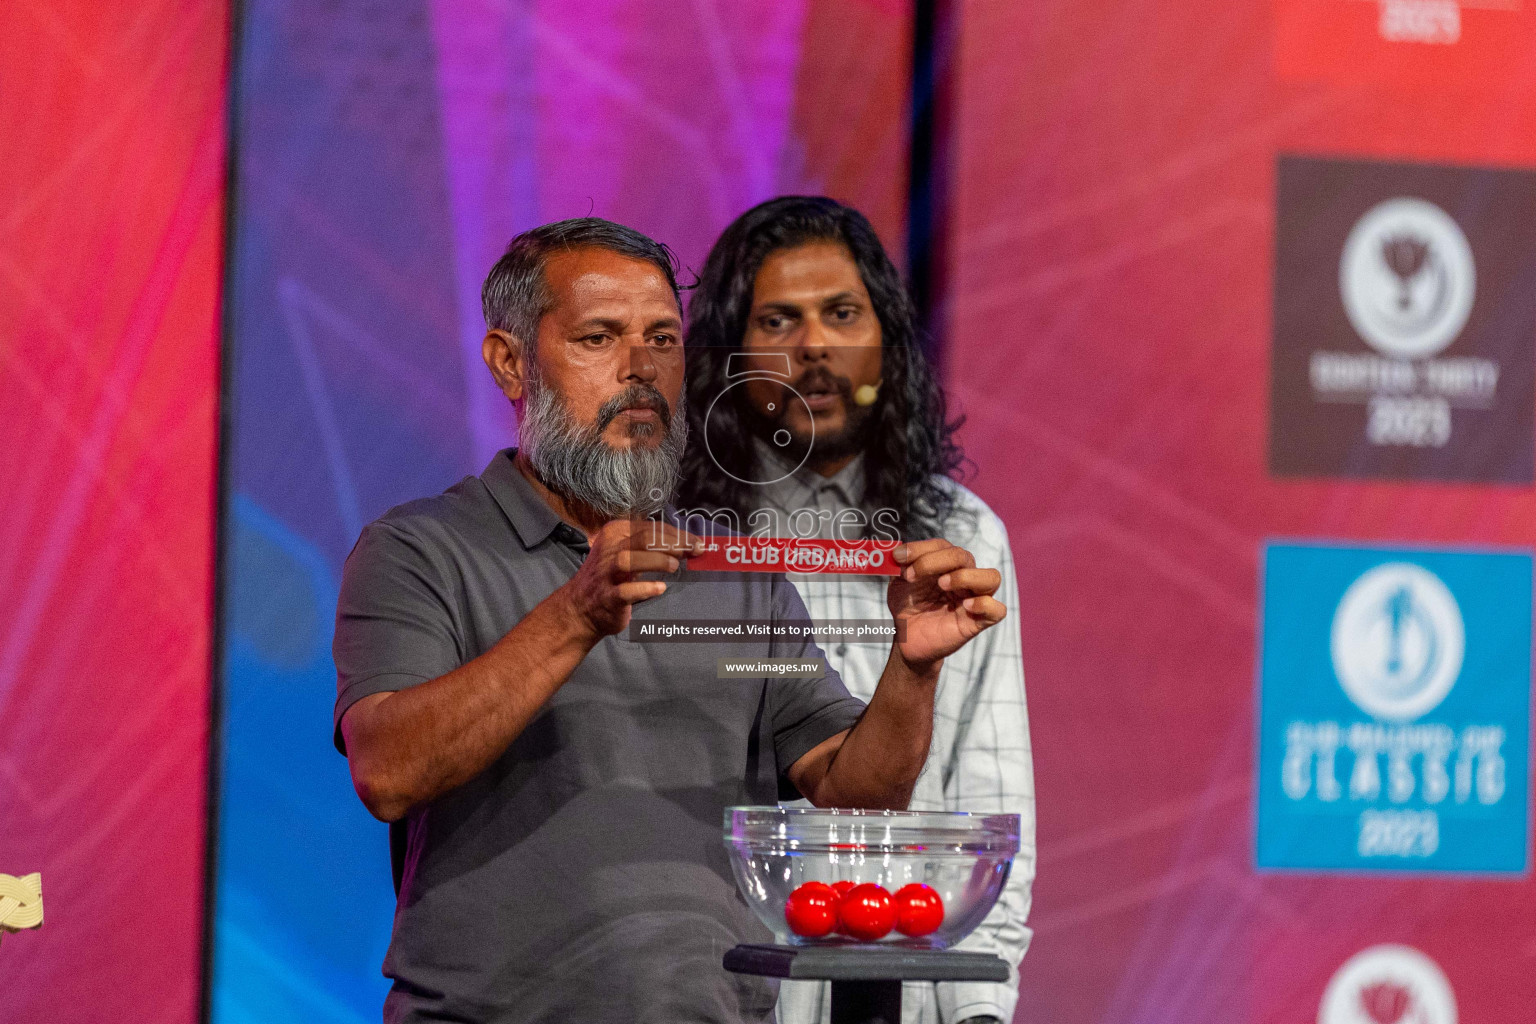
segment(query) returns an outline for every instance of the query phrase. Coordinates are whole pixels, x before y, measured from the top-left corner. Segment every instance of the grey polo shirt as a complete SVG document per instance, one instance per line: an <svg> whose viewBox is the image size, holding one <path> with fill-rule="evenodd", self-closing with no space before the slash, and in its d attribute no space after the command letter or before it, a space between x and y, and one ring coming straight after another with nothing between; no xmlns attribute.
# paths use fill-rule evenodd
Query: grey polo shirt
<svg viewBox="0 0 1536 1024"><path fill-rule="evenodd" d="M831 669L823 679L716 679L718 656L820 657L810 640L761 640L735 644L639 643L615 635L600 642L506 752L485 772L391 826L399 902L383 973L395 980L385 1006L385 1021L548 1022L552 1024L728 1022L768 1020L775 992L770 982L723 971L720 958L733 944L770 939L737 893L721 840L722 809L733 804L773 804L788 785L785 770L817 744L854 724L863 708ZM515 468L509 450L442 495L400 506L365 528L344 569L334 645L338 682L335 722L362 696L425 683L482 654L576 571L588 550L582 533L562 523ZM635 619L807 619L796 589L781 576L682 572L666 594L635 607Z"/></svg>

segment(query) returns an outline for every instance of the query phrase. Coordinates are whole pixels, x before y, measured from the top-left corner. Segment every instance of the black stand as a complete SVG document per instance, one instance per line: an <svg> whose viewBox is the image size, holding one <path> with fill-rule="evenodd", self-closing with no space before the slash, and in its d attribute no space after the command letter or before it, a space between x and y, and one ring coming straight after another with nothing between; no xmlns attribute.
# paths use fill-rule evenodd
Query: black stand
<svg viewBox="0 0 1536 1024"><path fill-rule="evenodd" d="M724 955L723 966L732 972L790 979L830 980L831 984L831 1024L901 1024L901 982L905 980L1007 982L1010 972L1004 960L992 954L951 951L911 950L894 947L797 947L774 945L739 945Z"/></svg>

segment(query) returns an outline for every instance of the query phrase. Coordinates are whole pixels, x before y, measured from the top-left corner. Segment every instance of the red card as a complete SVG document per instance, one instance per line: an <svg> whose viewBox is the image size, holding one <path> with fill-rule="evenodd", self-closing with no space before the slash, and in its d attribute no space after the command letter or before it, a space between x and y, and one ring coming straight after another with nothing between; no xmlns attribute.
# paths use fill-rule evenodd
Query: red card
<svg viewBox="0 0 1536 1024"><path fill-rule="evenodd" d="M688 568L705 571L732 571L849 574L897 576L902 572L892 554L899 541L840 541L793 538L719 537L710 539L704 553L688 559Z"/></svg>
<svg viewBox="0 0 1536 1024"><path fill-rule="evenodd" d="M1431 89L1437 92L1497 91L1523 88L1518 69L1525 67L1536 41L1536 8L1523 0L1276 0L1276 67L1281 80Z"/></svg>

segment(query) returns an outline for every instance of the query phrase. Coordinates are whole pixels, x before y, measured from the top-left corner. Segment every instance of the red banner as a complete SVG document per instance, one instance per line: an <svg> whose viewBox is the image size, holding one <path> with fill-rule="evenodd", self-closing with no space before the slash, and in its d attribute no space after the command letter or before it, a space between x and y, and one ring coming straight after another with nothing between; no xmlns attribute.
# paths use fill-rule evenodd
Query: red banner
<svg viewBox="0 0 1536 1024"><path fill-rule="evenodd" d="M1536 49L1536 9L1529 9L1519 0L1279 0L1277 7L1276 65L1280 79L1301 82L1325 82L1342 85L1386 85L1448 91L1498 92L1519 83L1519 75L1512 75Z"/></svg>
<svg viewBox="0 0 1536 1024"><path fill-rule="evenodd" d="M707 547L704 554L688 559L689 569L708 571L738 571L878 575L897 576L901 570L893 556L897 541L842 541L790 538L742 538L715 541Z"/></svg>

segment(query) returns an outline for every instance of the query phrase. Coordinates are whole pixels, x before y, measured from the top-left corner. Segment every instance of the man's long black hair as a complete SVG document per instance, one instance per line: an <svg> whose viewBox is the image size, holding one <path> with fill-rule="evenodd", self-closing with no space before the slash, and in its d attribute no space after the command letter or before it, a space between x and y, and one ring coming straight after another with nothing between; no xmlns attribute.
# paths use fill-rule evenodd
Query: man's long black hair
<svg viewBox="0 0 1536 1024"><path fill-rule="evenodd" d="M722 471L705 447L706 433L726 465L755 465L750 428L740 407L722 401L706 427L704 419L726 386L729 354L742 349L758 273L769 254L813 242L837 242L849 251L869 294L882 331L882 382L864 437L865 508L871 510L886 508L897 510L904 539L937 537L956 507L954 493L937 478L955 475L965 457L954 436L963 421L948 419L944 397L920 343L911 297L868 220L858 211L826 197L786 196L765 202L744 213L725 230L711 250L689 302L686 346L688 353L687 404L692 440L683 460L677 505L686 509L729 509L743 516L758 506L750 486Z"/></svg>

